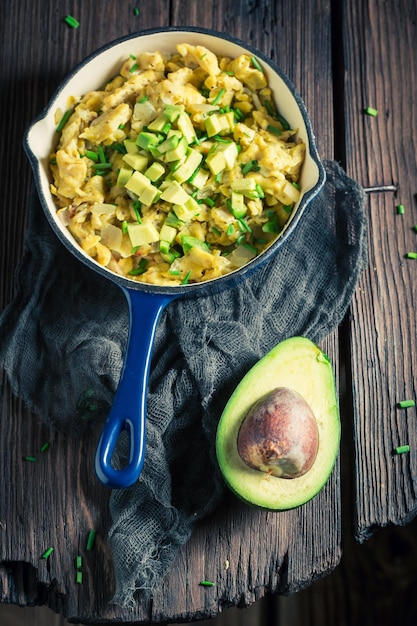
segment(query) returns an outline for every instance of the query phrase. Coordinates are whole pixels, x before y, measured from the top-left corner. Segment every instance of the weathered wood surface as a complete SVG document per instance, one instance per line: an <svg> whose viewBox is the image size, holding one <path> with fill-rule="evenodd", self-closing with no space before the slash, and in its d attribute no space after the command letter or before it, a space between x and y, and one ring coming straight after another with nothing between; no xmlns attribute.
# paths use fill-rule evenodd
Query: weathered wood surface
<svg viewBox="0 0 417 626"><path fill-rule="evenodd" d="M53 2L49 0L0 4L0 22L3 33L0 51L2 112L0 123L2 141L3 207L0 213L1 309L13 298L13 271L22 253L25 213L32 176L20 145L23 130L48 101L55 88L73 66L98 47L119 36L150 27L185 24L216 28L247 40L273 58L292 79L307 104L322 157L341 159L350 174L365 186L393 184L399 191L370 195L370 267L357 290L348 322L323 345L342 374L344 441L343 472L346 500L357 505L351 509L354 534L360 539L381 524L406 522L415 512L415 453L394 459L391 449L400 443L416 441L414 413L400 414L393 408L399 397L413 397L415 318L412 313L415 296L414 266L402 258L403 252L416 248L412 214L416 212L411 181L416 179L416 157L412 142L417 115L410 103L415 99L416 59L412 52L416 36L415 6L412 0L397 3L357 2L224 0L208 3L183 0L140 0L140 17L133 16L134 2ZM300 509L277 515L250 509L231 496L217 513L198 526L151 603L140 603L131 611L108 605L114 586L111 558L105 536L109 526L108 491L97 483L91 466L99 429L81 439L50 434L12 395L3 381L0 430L2 488L0 496L0 601L24 605L45 604L74 621L172 622L213 616L229 605L248 605L269 593L292 593L335 569L341 554L341 483L339 463L323 493ZM84 549L86 536L92 526L99 532L95 551L84 558L84 585L75 585L73 558ZM21 462L21 456L38 449L47 438L53 443L48 454L35 466ZM70 12L82 23L78 30L68 29L61 20ZM38 558L49 544L55 547L54 558L45 563ZM368 104L380 110L378 118L363 117L362 108ZM217 587L205 590L197 585L202 578L216 579ZM394 215L397 201L406 205L406 216Z"/></svg>
<svg viewBox="0 0 417 626"><path fill-rule="evenodd" d="M352 0L345 3L343 22L345 69L346 166L348 173L365 187L389 187L384 191L369 192L369 267L360 282L352 306L350 322L352 383L353 387L355 465L354 470L356 510L355 535L362 541L377 528L391 524L404 524L415 516L417 509L417 428L416 409L399 410L395 405L402 399L416 399L417 352L416 348L417 326L415 311L417 285L415 260L405 258L406 253L417 250L417 236L414 227L417 221L417 154L415 146L417 122L416 98L417 90L417 57L414 47L417 35L417 7L415 2L356 2ZM411 453L397 457L392 451L401 444L410 444ZM369 105L379 110L376 118L361 115L361 109ZM397 215L397 204L404 204L405 215Z"/></svg>

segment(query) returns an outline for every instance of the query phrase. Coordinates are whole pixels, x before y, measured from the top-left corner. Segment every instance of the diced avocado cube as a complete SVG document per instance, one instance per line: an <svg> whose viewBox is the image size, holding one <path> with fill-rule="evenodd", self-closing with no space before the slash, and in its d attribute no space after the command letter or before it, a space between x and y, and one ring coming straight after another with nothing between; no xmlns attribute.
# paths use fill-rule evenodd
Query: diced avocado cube
<svg viewBox="0 0 417 626"><path fill-rule="evenodd" d="M222 151L225 159L227 169L232 169L235 163L236 159L238 155L238 151L237 146L235 142L231 142L229 143L222 143L218 149Z"/></svg>
<svg viewBox="0 0 417 626"><path fill-rule="evenodd" d="M233 132L235 126L235 122L234 113L231 111L221 115L221 120L224 132L229 133Z"/></svg>
<svg viewBox="0 0 417 626"><path fill-rule="evenodd" d="M172 181L163 191L161 195L161 199L174 204L185 204L190 196L181 186L177 181Z"/></svg>
<svg viewBox="0 0 417 626"><path fill-rule="evenodd" d="M140 246L159 241L159 235L158 231L155 226L151 223L144 223L140 224L128 224L128 234L133 247Z"/></svg>
<svg viewBox="0 0 417 626"><path fill-rule="evenodd" d="M194 149L190 149L187 151L186 160L180 166L180 167L173 172L173 176L177 181L181 183L187 181L194 172L200 164L202 160L203 156L201 153Z"/></svg>
<svg viewBox="0 0 417 626"><path fill-rule="evenodd" d="M226 162L223 153L217 150L208 154L205 161L211 172L215 176L226 168Z"/></svg>
<svg viewBox="0 0 417 626"><path fill-rule="evenodd" d="M158 188L153 185L149 182L149 186L142 191L139 196L139 200L146 206L150 206L154 202L160 197L161 193Z"/></svg>
<svg viewBox="0 0 417 626"><path fill-rule="evenodd" d="M132 175L134 170L130 167L121 167L119 171L118 177L117 179L116 186L121 187L123 187L128 181Z"/></svg>
<svg viewBox="0 0 417 626"><path fill-rule="evenodd" d="M188 114L184 110L180 115L177 120L177 125L178 129L182 132L183 136L185 137L188 144L192 143L196 137L196 133L194 127L190 118Z"/></svg>
<svg viewBox="0 0 417 626"><path fill-rule="evenodd" d="M166 224L166 222L165 222L162 227L160 233L160 239L169 243L170 245L174 240L175 238L177 233L177 229L173 227Z"/></svg>
<svg viewBox="0 0 417 626"><path fill-rule="evenodd" d="M164 116L168 119L169 122L174 122L184 110L184 107L181 105L166 105L164 108L163 112Z"/></svg>
<svg viewBox="0 0 417 626"><path fill-rule="evenodd" d="M146 177L150 179L152 182L156 182L158 180L164 175L165 171L165 170L164 166L160 163L155 161L150 166L144 173Z"/></svg>
<svg viewBox="0 0 417 626"><path fill-rule="evenodd" d="M196 247L201 249L205 251L209 251L210 249L207 243L195 237L188 235L181 235L181 244L183 248L184 254L187 254L192 248Z"/></svg>
<svg viewBox="0 0 417 626"><path fill-rule="evenodd" d="M125 188L132 192L138 196L140 196L143 191L151 185L150 181L145 175L138 171L135 171L125 185L124 184Z"/></svg>
<svg viewBox="0 0 417 626"><path fill-rule="evenodd" d="M141 148L145 150L149 150L151 148L156 148L160 142L160 138L154 133L146 131L143 131L138 134L136 141L136 144Z"/></svg>
<svg viewBox="0 0 417 626"><path fill-rule="evenodd" d="M127 139L123 142L126 149L127 153L137 153L138 151L138 146L137 146L135 141Z"/></svg>
<svg viewBox="0 0 417 626"><path fill-rule="evenodd" d="M220 117L218 114L212 114L206 118L204 122L206 131L209 138L220 133L222 129L222 125Z"/></svg>
<svg viewBox="0 0 417 626"><path fill-rule="evenodd" d="M209 176L209 172L208 171L201 168L200 168L192 178L189 182L196 188L200 190L204 187L206 183Z"/></svg>
<svg viewBox="0 0 417 626"><path fill-rule="evenodd" d="M188 146L186 138L183 135L175 148L166 152L165 157L168 162L176 161L181 159L185 156Z"/></svg>
<svg viewBox="0 0 417 626"><path fill-rule="evenodd" d="M231 182L231 186L232 190L245 195L251 198L256 190L256 182L254 178L248 177L236 179Z"/></svg>
<svg viewBox="0 0 417 626"><path fill-rule="evenodd" d="M168 136L165 140L158 145L156 149L159 154L164 154L169 151L174 150L177 146L180 140L178 136L173 134L173 135Z"/></svg>
<svg viewBox="0 0 417 626"><path fill-rule="evenodd" d="M167 122L167 118L163 113L159 115L151 122L148 125L149 130L156 132L163 132L166 128ZM168 132L169 128L165 131Z"/></svg>
<svg viewBox="0 0 417 626"><path fill-rule="evenodd" d="M126 153L122 158L124 162L135 170L140 171L144 171L148 164L148 158L144 155L137 152L135 153Z"/></svg>
<svg viewBox="0 0 417 626"><path fill-rule="evenodd" d="M231 195L231 211L234 217L238 219L242 218L246 215L247 209L244 199L244 195L232 190Z"/></svg>
<svg viewBox="0 0 417 626"><path fill-rule="evenodd" d="M176 204L172 207L175 214L181 221L186 222L190 220L200 211L200 207L198 203L190 195L184 203L180 204Z"/></svg>

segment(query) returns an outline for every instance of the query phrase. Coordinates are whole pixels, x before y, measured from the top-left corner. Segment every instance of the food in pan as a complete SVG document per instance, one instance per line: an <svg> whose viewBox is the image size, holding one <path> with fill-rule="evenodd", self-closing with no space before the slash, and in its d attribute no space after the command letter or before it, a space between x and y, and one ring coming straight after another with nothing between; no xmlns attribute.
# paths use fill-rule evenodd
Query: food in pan
<svg viewBox="0 0 417 626"><path fill-rule="evenodd" d="M292 337L280 343L259 361L241 381L227 403L218 426L216 441L217 458L226 482L237 495L250 504L272 510L283 510L299 506L314 497L326 483L331 473L338 454L340 438L340 423L337 397L332 366L328 358L314 343L303 337Z"/></svg>
<svg viewBox="0 0 417 626"><path fill-rule="evenodd" d="M66 113L57 111L59 139L55 152L51 155L52 190L60 218L84 251L109 270L133 280L158 285L178 285L215 279L247 264L269 246L279 236L300 196L298 182L307 147L278 111L279 94L272 94L265 74L256 58L244 53L236 58L217 57L207 47L178 44L174 55L152 52L133 55L124 62L118 75L99 90L74 98Z"/></svg>

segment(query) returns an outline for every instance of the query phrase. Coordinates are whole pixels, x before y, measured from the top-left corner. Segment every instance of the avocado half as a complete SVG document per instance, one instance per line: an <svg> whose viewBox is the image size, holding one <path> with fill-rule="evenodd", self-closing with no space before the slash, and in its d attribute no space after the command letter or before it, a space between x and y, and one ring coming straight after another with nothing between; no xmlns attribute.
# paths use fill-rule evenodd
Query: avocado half
<svg viewBox="0 0 417 626"><path fill-rule="evenodd" d="M285 510L299 506L314 497L322 488L328 480L336 461L339 449L341 431L338 402L333 371L330 360L313 342L303 337L292 337L281 342L260 360L255 365L239 383L229 400L221 416L218 426L216 438L216 454L221 471L228 486L239 497L250 504L270 510ZM253 468L244 462L238 452L238 436L242 424L254 405L261 399L269 395L277 388L287 388L300 394L308 404L317 422L318 434L318 447L315 459L309 470L301 476L293 478L278 477Z"/></svg>

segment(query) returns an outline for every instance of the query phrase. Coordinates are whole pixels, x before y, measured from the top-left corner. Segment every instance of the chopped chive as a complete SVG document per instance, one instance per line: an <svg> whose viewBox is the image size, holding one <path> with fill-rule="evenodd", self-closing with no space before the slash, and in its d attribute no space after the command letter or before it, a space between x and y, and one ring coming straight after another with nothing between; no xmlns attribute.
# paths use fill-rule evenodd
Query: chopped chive
<svg viewBox="0 0 417 626"><path fill-rule="evenodd" d="M104 150L102 146L97 146L97 152L101 163L106 163L107 161L106 154L105 156Z"/></svg>
<svg viewBox="0 0 417 626"><path fill-rule="evenodd" d="M33 456L30 455L26 455L23 459L29 462L37 462L37 458Z"/></svg>
<svg viewBox="0 0 417 626"><path fill-rule="evenodd" d="M148 96L147 95L143 95L138 101L138 103L143 103L148 100Z"/></svg>
<svg viewBox="0 0 417 626"><path fill-rule="evenodd" d="M298 190L300 189L300 185L296 182L294 180L291 184Z"/></svg>
<svg viewBox="0 0 417 626"><path fill-rule="evenodd" d="M40 451L43 452L44 452L49 448L50 444L49 442L46 442L41 446Z"/></svg>
<svg viewBox="0 0 417 626"><path fill-rule="evenodd" d="M131 73L135 72L138 68L138 63L134 63L136 64L133 64L129 70L130 74Z"/></svg>
<svg viewBox="0 0 417 626"><path fill-rule="evenodd" d="M139 16L140 10L139 12L139 8L135 7L133 10L133 14L136 16Z"/></svg>
<svg viewBox="0 0 417 626"><path fill-rule="evenodd" d="M408 252L405 256L405 258L413 259L417 259L417 252Z"/></svg>
<svg viewBox="0 0 417 626"><path fill-rule="evenodd" d="M191 276L192 272L191 269L186 275L182 281L181 285L187 285Z"/></svg>
<svg viewBox="0 0 417 626"><path fill-rule="evenodd" d="M399 446L395 448L395 453L398 455L409 452L410 451L410 447L408 444L404 444L406 445Z"/></svg>
<svg viewBox="0 0 417 626"><path fill-rule="evenodd" d="M71 15L67 15L64 19L65 23L72 28L76 29L77 28L78 28L80 24L78 20Z"/></svg>
<svg viewBox="0 0 417 626"><path fill-rule="evenodd" d="M244 244L243 242L243 246L252 252L256 255L258 254L258 252L257 248L253 246L249 243L245 242Z"/></svg>
<svg viewBox="0 0 417 626"><path fill-rule="evenodd" d="M77 571L76 574L76 583L78 584L82 584L83 576L83 575L82 571Z"/></svg>
<svg viewBox="0 0 417 626"><path fill-rule="evenodd" d="M278 136L279 136L282 134L280 130L276 127L270 124L268 124L266 130L268 131Z"/></svg>
<svg viewBox="0 0 417 626"><path fill-rule="evenodd" d="M215 98L214 99L211 104L214 105L216 105L225 93L225 89L223 87L217 94Z"/></svg>
<svg viewBox="0 0 417 626"><path fill-rule="evenodd" d="M268 114L272 116L274 115L274 111L272 106L269 100L265 100L264 103L264 105L267 110Z"/></svg>
<svg viewBox="0 0 417 626"><path fill-rule="evenodd" d="M253 232L251 228L243 218L240 218L236 221L238 221L239 227L242 232L245 231L249 233Z"/></svg>
<svg viewBox="0 0 417 626"><path fill-rule="evenodd" d="M417 223L416 225L414 225L413 229L416 233L417 231Z"/></svg>
<svg viewBox="0 0 417 626"><path fill-rule="evenodd" d="M208 197L206 198L205 199L205 203L209 205L211 207L213 207L215 205L215 201L212 198Z"/></svg>
<svg viewBox="0 0 417 626"><path fill-rule="evenodd" d="M109 163L102 162L100 163L95 163L91 166L95 170L104 170L111 169L112 165L113 164Z"/></svg>
<svg viewBox="0 0 417 626"><path fill-rule="evenodd" d="M250 161L244 165L243 164L241 165L242 173L242 174L246 174L250 172L251 171L259 171L260 168L257 160L252 160Z"/></svg>
<svg viewBox="0 0 417 626"><path fill-rule="evenodd" d="M169 270L169 273L174 276L176 276L180 275L180 271L178 270Z"/></svg>
<svg viewBox="0 0 417 626"><path fill-rule="evenodd" d="M259 62L256 58L257 57L252 56L251 59L252 64L255 69L263 73L263 70Z"/></svg>
<svg viewBox="0 0 417 626"><path fill-rule="evenodd" d="M262 188L259 184L260 183L256 183L256 184L255 188L257 193L257 197L262 198L264 198L265 197L264 192Z"/></svg>
<svg viewBox="0 0 417 626"><path fill-rule="evenodd" d="M227 229L226 231L226 235L229 237L234 234L234 229L235 231L233 224L230 224Z"/></svg>
<svg viewBox="0 0 417 626"><path fill-rule="evenodd" d="M145 273L147 269L148 265L148 261L144 258L142 258L139 263L137 267L137 268L132 269L129 273L129 275L139 275Z"/></svg>
<svg viewBox="0 0 417 626"><path fill-rule="evenodd" d="M90 150L86 150L86 152L85 154L89 159L94 161L97 162L99 161L99 156L97 152Z"/></svg>
<svg viewBox="0 0 417 626"><path fill-rule="evenodd" d="M56 132L58 133L62 131L72 113L72 111L73 110L69 109L63 115L59 123L56 128Z"/></svg>
<svg viewBox="0 0 417 626"><path fill-rule="evenodd" d="M397 403L397 407L403 409L403 408L407 408L414 407L415 405L415 401L413 400L402 400L404 401L400 401Z"/></svg>
<svg viewBox="0 0 417 626"><path fill-rule="evenodd" d="M213 233L217 235L217 236L221 236L222 232L217 228L214 225L211 229Z"/></svg>
<svg viewBox="0 0 417 626"><path fill-rule="evenodd" d="M199 584L200 586L209 587L214 587L215 585L215 583L211 581L205 580L201 580Z"/></svg>
<svg viewBox="0 0 417 626"><path fill-rule="evenodd" d="M82 568L82 557L81 555L77 555L76 560L76 569L78 569L78 570Z"/></svg>
<svg viewBox="0 0 417 626"><path fill-rule="evenodd" d="M128 230L128 224L126 220L125 219L122 223L122 232L123 234L127 234Z"/></svg>
<svg viewBox="0 0 417 626"><path fill-rule="evenodd" d="M42 555L41 558L45 560L49 558L49 557L52 553L54 550L54 548L53 547L49 547Z"/></svg>
<svg viewBox="0 0 417 626"><path fill-rule="evenodd" d="M276 117L281 124L283 126L284 130L290 130L291 127L289 123L283 116L278 113L277 112Z"/></svg>
<svg viewBox="0 0 417 626"><path fill-rule="evenodd" d="M139 224L142 223L140 212L141 205L139 201L133 203L133 207L137 220Z"/></svg>
<svg viewBox="0 0 417 626"><path fill-rule="evenodd" d="M374 108L368 106L364 109L364 113L370 116L376 117L378 115L378 111Z"/></svg>
<svg viewBox="0 0 417 626"><path fill-rule="evenodd" d="M96 530L90 530L89 533L87 541L87 551L91 551L93 549L95 541L96 535Z"/></svg>
<svg viewBox="0 0 417 626"><path fill-rule="evenodd" d="M405 213L405 209L403 204L398 204L396 208L397 210L397 214L402 215Z"/></svg>

